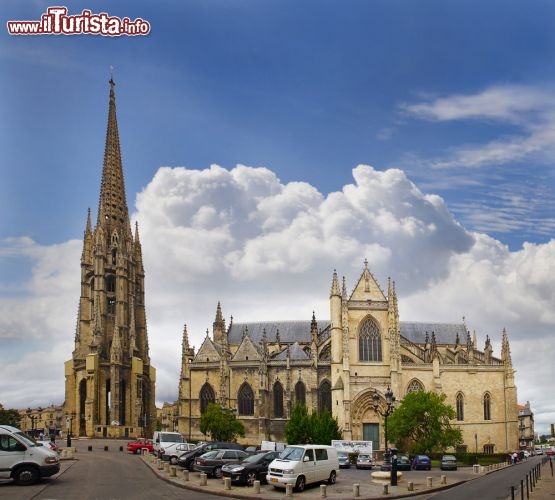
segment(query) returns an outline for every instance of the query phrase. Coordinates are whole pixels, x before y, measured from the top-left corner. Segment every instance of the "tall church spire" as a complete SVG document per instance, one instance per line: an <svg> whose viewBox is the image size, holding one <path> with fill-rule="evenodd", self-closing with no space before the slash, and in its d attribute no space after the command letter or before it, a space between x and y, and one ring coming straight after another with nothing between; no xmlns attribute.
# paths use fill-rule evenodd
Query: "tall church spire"
<svg viewBox="0 0 555 500"><path fill-rule="evenodd" d="M126 198L118 128L117 123L116 113L115 90L114 92L115 83L112 78L109 80L110 86L108 119L101 185L98 213L97 226L103 225L111 229L120 228L124 229L126 233L131 231L128 216L128 210ZM107 232L110 234L111 230Z"/></svg>

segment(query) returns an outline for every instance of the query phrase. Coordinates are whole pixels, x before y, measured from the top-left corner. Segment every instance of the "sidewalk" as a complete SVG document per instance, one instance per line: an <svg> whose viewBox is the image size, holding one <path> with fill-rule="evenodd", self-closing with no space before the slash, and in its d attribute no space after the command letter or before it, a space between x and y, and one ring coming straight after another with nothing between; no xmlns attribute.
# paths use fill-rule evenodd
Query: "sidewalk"
<svg viewBox="0 0 555 500"><path fill-rule="evenodd" d="M277 489L267 485L261 485L258 493L254 487L236 486L227 489L223 480L209 479L201 486L200 473L184 471L179 467L171 468L168 462L161 464L152 454L142 456L143 462L161 479L181 487L205 493L234 498L280 500L288 498L300 498L312 500L328 497L335 500L352 499L363 500L383 498L386 493L388 499L409 498L434 491L450 488L461 483L484 474L485 472L476 473L469 469L467 474L461 477L459 481L448 484L441 484L442 478L446 476L440 471L433 471L425 476L421 475L412 483L412 490L409 491L409 482L403 478L397 486L378 484L368 481L355 485L339 477L334 485L310 485L301 493L293 493L288 497L285 489ZM188 481L184 476L188 473Z"/></svg>
<svg viewBox="0 0 555 500"><path fill-rule="evenodd" d="M533 490L529 494L531 500L555 500L555 478L552 473L552 470L549 462L546 462L541 469L541 479L538 480ZM526 491L524 491L524 498L526 498Z"/></svg>

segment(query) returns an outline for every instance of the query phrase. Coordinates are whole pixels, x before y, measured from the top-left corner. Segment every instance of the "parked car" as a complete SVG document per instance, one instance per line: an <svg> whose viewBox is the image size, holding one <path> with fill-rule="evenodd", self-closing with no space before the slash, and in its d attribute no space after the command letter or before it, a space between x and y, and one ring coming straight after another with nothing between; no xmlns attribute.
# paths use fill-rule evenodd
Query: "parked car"
<svg viewBox="0 0 555 500"><path fill-rule="evenodd" d="M217 442L205 443L196 447L194 450L188 451L178 457L177 464L182 467L194 472L195 459L200 456L209 451L217 449L234 449L243 451L243 446L233 442L221 442Z"/></svg>
<svg viewBox="0 0 555 500"><path fill-rule="evenodd" d="M150 454L154 451L154 444L152 440L144 438L138 438L137 440L133 441L127 443L127 451L131 453L137 454L141 454L143 448L147 448Z"/></svg>
<svg viewBox="0 0 555 500"><path fill-rule="evenodd" d="M372 469L373 464L371 456L368 454L360 454L357 456L356 463L356 468L359 469Z"/></svg>
<svg viewBox="0 0 555 500"><path fill-rule="evenodd" d="M456 456L448 454L449 455L443 455L441 459L440 465L440 469L443 470L457 470L457 461Z"/></svg>
<svg viewBox="0 0 555 500"><path fill-rule="evenodd" d="M339 468L350 468L350 461L349 454L346 452L338 452L338 456Z"/></svg>
<svg viewBox="0 0 555 500"><path fill-rule="evenodd" d="M269 464L281 454L275 451L262 451L248 456L240 462L236 463L228 463L222 466L222 476L231 478L232 483L245 484L251 487L256 479L265 483Z"/></svg>
<svg viewBox="0 0 555 500"><path fill-rule="evenodd" d="M217 449L208 452L195 459L194 470L199 472L203 472L212 477L221 477L222 466L228 463L235 463L244 459L249 455L245 452L241 450L225 449Z"/></svg>
<svg viewBox="0 0 555 500"><path fill-rule="evenodd" d="M161 453L162 453L161 458L164 461L169 461L172 465L176 465L180 456L186 452L196 449L197 445L190 443L176 443L166 446Z"/></svg>
<svg viewBox="0 0 555 500"><path fill-rule="evenodd" d="M410 458L406 455L399 455L397 458L397 470L402 471L410 471L412 466L412 464Z"/></svg>
<svg viewBox="0 0 555 500"><path fill-rule="evenodd" d="M417 470L431 470L431 462L430 458L426 455L420 454L422 455L416 455L413 460L412 463L412 469Z"/></svg>

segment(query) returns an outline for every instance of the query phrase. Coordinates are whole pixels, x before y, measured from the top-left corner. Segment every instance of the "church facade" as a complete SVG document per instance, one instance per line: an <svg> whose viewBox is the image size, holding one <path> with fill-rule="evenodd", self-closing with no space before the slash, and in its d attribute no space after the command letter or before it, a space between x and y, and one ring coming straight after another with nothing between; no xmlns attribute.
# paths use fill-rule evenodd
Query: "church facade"
<svg viewBox="0 0 555 500"><path fill-rule="evenodd" d="M110 86L108 120L102 176L96 225L92 227L90 211L87 218L81 260L81 290L72 358L65 363L65 394L64 413L67 430L74 436L101 437L120 437L152 435L156 418L155 397L155 384L156 372L150 361L145 308L144 272L141 246L137 225L133 234L130 223L124 184L124 179L116 114L114 83L111 78Z"/></svg>
<svg viewBox="0 0 555 500"><path fill-rule="evenodd" d="M365 262L359 279L349 296L344 277L341 286L335 270L331 282L329 320L317 320L313 314L311 320L237 323L232 319L227 327L218 302L212 334L207 334L197 353L190 347L187 329L183 330L181 375L179 385L178 430L192 440L207 439L199 430L200 416L211 401L234 413L246 428L245 443L256 444L264 440L284 441L284 429L294 405L299 401L313 411L329 410L337 420L346 440L371 440L375 450L385 450L384 418L374 409L377 401L382 411L386 406L386 392L390 389L398 402L410 391L424 390L447 394L447 403L456 409L457 417L452 423L461 428L464 441L460 451L493 453L518 450L518 423L517 394L507 332L500 332L502 349L499 357L493 356L490 338L486 337L483 349L478 348L476 335L471 335L465 324L400 322L395 284L390 281L385 295Z"/></svg>

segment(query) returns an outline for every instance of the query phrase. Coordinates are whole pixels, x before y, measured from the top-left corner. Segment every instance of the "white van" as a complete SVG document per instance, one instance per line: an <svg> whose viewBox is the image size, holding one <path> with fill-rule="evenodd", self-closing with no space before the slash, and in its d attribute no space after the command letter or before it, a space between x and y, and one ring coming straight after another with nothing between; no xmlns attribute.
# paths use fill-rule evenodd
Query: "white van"
<svg viewBox="0 0 555 500"><path fill-rule="evenodd" d="M23 485L29 485L38 482L40 478L52 476L60 471L60 464L58 454L47 447L35 442L20 430L14 427L7 425L0 425L0 479L7 479L12 478L16 484Z"/></svg>
<svg viewBox="0 0 555 500"><path fill-rule="evenodd" d="M268 473L266 477L268 484L278 487L285 488L287 484L293 484L296 491L302 492L307 484L318 482L326 481L330 484L334 484L339 466L337 451L335 447L323 445L294 445L292 446L287 446L280 456L272 461L268 468Z"/></svg>
<svg viewBox="0 0 555 500"><path fill-rule="evenodd" d="M176 432L160 431L155 431L153 435L154 447L154 454L161 458L164 453L165 449L178 443L185 443L186 441L184 437L180 433Z"/></svg>

